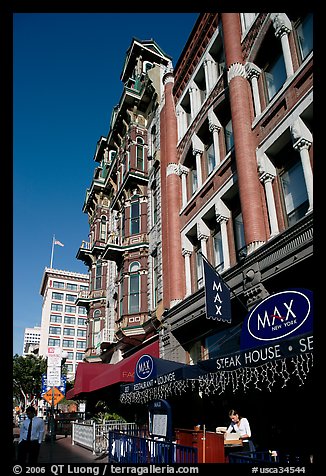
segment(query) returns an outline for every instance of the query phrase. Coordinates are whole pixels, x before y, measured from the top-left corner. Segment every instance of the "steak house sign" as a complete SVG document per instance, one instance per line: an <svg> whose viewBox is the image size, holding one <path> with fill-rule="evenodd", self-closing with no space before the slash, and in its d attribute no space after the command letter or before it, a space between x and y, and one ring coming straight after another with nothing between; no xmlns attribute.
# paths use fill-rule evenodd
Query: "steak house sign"
<svg viewBox="0 0 326 476"><path fill-rule="evenodd" d="M311 290L295 289L280 292L269 296L252 309L245 319L242 329L240 341L240 351L238 352L199 363L200 367L211 371L232 370L242 367L249 367L258 366L273 360L304 354L313 350L312 320L313 312L313 298Z"/></svg>

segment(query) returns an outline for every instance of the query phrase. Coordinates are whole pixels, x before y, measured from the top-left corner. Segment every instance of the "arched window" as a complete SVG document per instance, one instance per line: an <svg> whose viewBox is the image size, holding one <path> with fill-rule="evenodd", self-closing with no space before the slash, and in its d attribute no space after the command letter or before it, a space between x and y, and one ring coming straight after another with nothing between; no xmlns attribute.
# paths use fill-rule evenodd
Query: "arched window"
<svg viewBox="0 0 326 476"><path fill-rule="evenodd" d="M100 227L100 240L102 241L106 241L106 233L107 223L106 216L102 216L101 218Z"/></svg>
<svg viewBox="0 0 326 476"><path fill-rule="evenodd" d="M139 170L144 171L144 142L143 138L139 137L137 137L136 142L136 168Z"/></svg>
<svg viewBox="0 0 326 476"><path fill-rule="evenodd" d="M139 275L140 266L139 262L132 262L129 267L129 281L128 304L128 313L136 313L140 311L140 273Z"/></svg>
<svg viewBox="0 0 326 476"><path fill-rule="evenodd" d="M145 73L153 67L153 64L152 63L148 61L144 61L143 64L143 72Z"/></svg>
<svg viewBox="0 0 326 476"><path fill-rule="evenodd" d="M101 311L98 309L94 311L93 315L94 321L93 319L92 332L92 347L96 348L99 345L100 341L99 335L100 329L100 321Z"/></svg>

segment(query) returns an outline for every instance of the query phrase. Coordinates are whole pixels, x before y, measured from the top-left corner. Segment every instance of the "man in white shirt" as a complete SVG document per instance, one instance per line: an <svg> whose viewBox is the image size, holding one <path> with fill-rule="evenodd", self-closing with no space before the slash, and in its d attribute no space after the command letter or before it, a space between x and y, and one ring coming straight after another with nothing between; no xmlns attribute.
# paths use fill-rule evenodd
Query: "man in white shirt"
<svg viewBox="0 0 326 476"><path fill-rule="evenodd" d="M36 412L33 406L29 406L26 410L27 417L23 422L20 429L20 434L18 446L18 462L21 464L36 464L38 459L39 452L41 443L43 441L44 429L44 422L42 418L35 416Z"/></svg>

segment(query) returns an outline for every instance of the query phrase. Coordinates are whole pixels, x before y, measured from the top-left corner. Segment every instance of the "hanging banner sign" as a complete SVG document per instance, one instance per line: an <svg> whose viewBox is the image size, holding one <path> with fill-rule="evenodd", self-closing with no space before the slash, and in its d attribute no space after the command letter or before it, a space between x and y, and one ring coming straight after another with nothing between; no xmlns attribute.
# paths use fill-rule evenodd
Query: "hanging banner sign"
<svg viewBox="0 0 326 476"><path fill-rule="evenodd" d="M230 290L223 280L212 266L208 263L203 256L203 265L205 285L206 318L209 319L231 323L231 311Z"/></svg>
<svg viewBox="0 0 326 476"><path fill-rule="evenodd" d="M269 296L252 309L245 319L242 328L240 343L241 350L272 344L286 338L304 334L312 331L313 327L313 295L312 291L304 289L290 289Z"/></svg>

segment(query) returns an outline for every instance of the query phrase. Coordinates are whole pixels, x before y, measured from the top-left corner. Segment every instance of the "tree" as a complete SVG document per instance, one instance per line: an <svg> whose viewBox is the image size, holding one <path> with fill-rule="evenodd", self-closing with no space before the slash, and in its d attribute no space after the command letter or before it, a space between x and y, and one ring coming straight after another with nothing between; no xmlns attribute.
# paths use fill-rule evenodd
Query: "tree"
<svg viewBox="0 0 326 476"><path fill-rule="evenodd" d="M36 356L32 354L21 356L15 354L13 358L13 396L21 401L23 396L25 406L35 398L40 398L42 387L42 374L46 373L47 366L47 362L45 358Z"/></svg>

